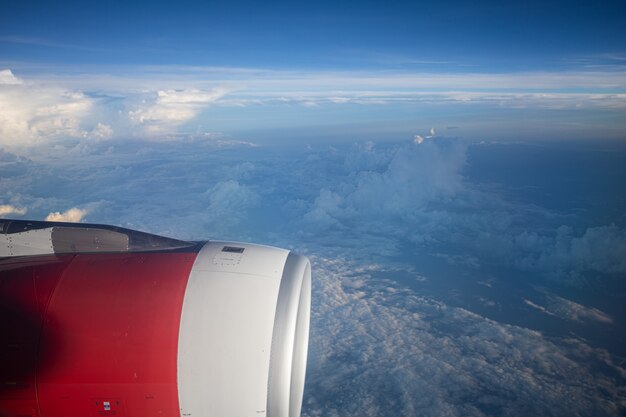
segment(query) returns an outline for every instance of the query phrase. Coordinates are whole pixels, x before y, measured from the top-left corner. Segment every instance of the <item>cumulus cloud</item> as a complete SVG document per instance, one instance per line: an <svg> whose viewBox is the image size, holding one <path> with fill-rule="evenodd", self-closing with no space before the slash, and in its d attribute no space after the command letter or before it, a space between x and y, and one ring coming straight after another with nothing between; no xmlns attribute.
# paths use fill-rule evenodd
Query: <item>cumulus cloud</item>
<svg viewBox="0 0 626 417"><path fill-rule="evenodd" d="M332 224L332 219L350 219L356 215L365 217L404 218L410 217L413 213L435 199L450 197L461 187L461 171L465 163L465 146L461 142L449 141L428 141L423 143L401 146L389 153L384 153L384 162L377 162L383 169L371 170L371 162L364 158L350 158L350 168L355 171L350 173L345 182L337 184L335 191L322 189L306 218L310 220L318 219L321 227ZM367 163L365 167L356 166L361 162ZM373 153L373 148L364 152ZM356 152L363 152L357 148Z"/></svg>
<svg viewBox="0 0 626 417"><path fill-rule="evenodd" d="M113 136L113 130L111 126L103 123L98 123L90 133L89 136L90 138L98 140L102 140L111 139Z"/></svg>
<svg viewBox="0 0 626 417"><path fill-rule="evenodd" d="M338 220L335 217L341 214L341 205L343 202L343 198L338 194L327 189L322 189L313 204L313 208L303 217L308 221L318 226L325 228L330 226L339 224Z"/></svg>
<svg viewBox="0 0 626 417"><path fill-rule="evenodd" d="M24 79L15 76L10 69L0 71L0 145L12 149L51 144L74 146L76 142L97 141L125 136L142 138L153 135L177 137L180 133L177 128L195 117L204 109L225 95L226 91L218 88L202 90L193 88L181 90L169 89L157 89L153 96L127 87L121 90L105 91L97 95L85 93L86 89L103 89L100 85L80 86L84 89L66 86L73 83L56 78L52 80Z"/></svg>
<svg viewBox="0 0 626 417"><path fill-rule="evenodd" d="M414 137L414 143L417 144L421 144L426 139L430 139L435 137L436 135L434 126L433 128L431 128L428 135L424 137L418 134L417 133Z"/></svg>
<svg viewBox="0 0 626 417"><path fill-rule="evenodd" d="M626 270L626 229L615 224L591 227L577 231L570 226L554 224L556 218L554 214L536 205L511 203L498 191L470 181L464 176L468 149L462 142L441 138L425 138L418 135L417 143L394 146L376 146L371 143L365 143L355 147L345 156L344 171L338 171L332 183L321 181L319 190L302 216L309 232L317 228L326 232L333 231L332 240L344 239L347 246L360 234L365 242L381 234L412 242L415 251L421 253L427 249L430 256L444 260L451 265L464 265L476 268L482 265L498 265L539 274L573 284L579 284L599 274L624 274ZM536 229L533 225L540 221L552 226ZM445 250L435 249L433 243L441 246Z"/></svg>
<svg viewBox="0 0 626 417"><path fill-rule="evenodd" d="M203 194L208 198L208 203L203 214L205 218L205 224L209 225L212 233L226 233L240 223L244 218L248 216L248 210L256 204L258 200L258 194L248 186L241 184L236 180L233 179L219 182Z"/></svg>
<svg viewBox="0 0 626 417"><path fill-rule="evenodd" d="M42 141L65 138L84 138L87 133L83 125L84 119L88 117L93 107L93 100L81 92L68 90L58 87L20 82L10 82L15 78L10 71L2 77L4 82L0 84L0 146L5 146L11 148L33 145Z"/></svg>
<svg viewBox="0 0 626 417"><path fill-rule="evenodd" d="M0 206L0 216L15 215L21 216L22 215L26 214L27 210L26 208L22 207L18 207L13 205L7 204L3 204L1 205Z"/></svg>
<svg viewBox="0 0 626 417"><path fill-rule="evenodd" d="M453 194L461 184L461 171L465 163L465 148L463 144L454 142L437 144L429 142L417 147L411 145L399 148L390 161L386 171L382 173L361 172L357 174L357 187L349 197L354 208L360 211L380 210L393 213L404 214L434 198L443 198Z"/></svg>
<svg viewBox="0 0 626 417"><path fill-rule="evenodd" d="M22 80L15 76L11 70L9 69L3 69L5 70L0 70L0 85L18 85L23 83Z"/></svg>
<svg viewBox="0 0 626 417"><path fill-rule="evenodd" d="M64 212L52 212L47 215L45 219L46 221L67 222L81 222L88 213L88 210L75 208L71 208Z"/></svg>
<svg viewBox="0 0 626 417"><path fill-rule="evenodd" d="M132 120L144 126L147 131L153 133L161 133L169 131L178 126L194 118L205 108L209 105L215 102L225 95L226 91L222 89L209 90L205 91L194 89L189 90L159 90L153 98L139 105L137 109L129 112L129 115Z"/></svg>
<svg viewBox="0 0 626 417"><path fill-rule="evenodd" d="M235 180L229 180L227 181L220 182L206 192L209 196L209 209L215 212L224 212L224 213L236 211L237 207L246 207L253 203L256 199L255 194L246 186L241 184Z"/></svg>
<svg viewBox="0 0 626 417"><path fill-rule="evenodd" d="M620 228L614 224L587 228L582 235L576 236L572 228L564 225L557 228L554 235L541 235L536 232L523 232L515 237L514 241L517 247L526 253L515 261L520 268L527 270L541 270L557 278L564 277L577 278L586 272L592 272L620 274L626 273L626 229Z"/></svg>

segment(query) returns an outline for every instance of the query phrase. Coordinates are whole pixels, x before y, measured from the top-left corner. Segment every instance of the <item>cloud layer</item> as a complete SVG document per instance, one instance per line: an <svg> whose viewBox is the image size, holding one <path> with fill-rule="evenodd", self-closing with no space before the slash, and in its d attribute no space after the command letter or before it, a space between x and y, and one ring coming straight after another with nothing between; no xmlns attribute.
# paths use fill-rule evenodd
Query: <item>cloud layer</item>
<svg viewBox="0 0 626 417"><path fill-rule="evenodd" d="M375 72L284 71L234 68L188 67L140 67L128 69L110 68L101 73L88 69L73 74L65 69L49 70L55 75L20 75L22 70L0 69L0 145L14 149L52 143L73 145L78 141L137 138L154 139L258 129L281 129L295 124L299 127L315 125L323 114L326 124L361 123L364 113L390 130L394 120L409 111L420 113L427 120L449 118L451 123L461 123L468 133L478 130L485 132L495 129L502 133L513 121L531 118L545 128L575 134L601 129L610 137L623 135L626 127L622 121L626 107L626 73L614 68L595 71L584 70L547 73L514 73L492 74L470 73L442 74L397 72ZM408 118L402 124L414 125L416 121ZM475 125L476 115L480 115L480 125ZM500 115L507 111L507 119Z"/></svg>
<svg viewBox="0 0 626 417"><path fill-rule="evenodd" d="M316 259L313 264L316 275L314 282L314 310L310 361L304 409L305 416L348 415L377 416L381 415L512 416L526 414L552 416L579 415L614 415L622 411L626 390L614 381L625 379L626 371L610 354L573 338L559 342L539 332L522 327L502 324L430 297L421 297L391 281L383 282L371 278L371 272L381 267L363 268L341 259ZM602 367L610 371L605 373L598 371Z"/></svg>
<svg viewBox="0 0 626 417"><path fill-rule="evenodd" d="M620 415L626 405L623 328L624 239L626 228L619 191L623 188L611 167L623 170L621 148L599 149L585 147L580 154L573 143L557 145L554 154L535 144L473 144L423 130L411 133L401 142L388 142L280 147L252 147L242 143L219 144L217 139L192 141L99 140L20 156L8 151L0 151L0 205L14 211L25 209L30 218L43 219L51 213L60 219L80 221L89 209L89 222L115 224L184 239L229 239L265 243L294 249L312 257L314 278L312 331L304 410L306 416L396 415ZM526 170L519 177L511 160L538 170L558 165L559 180L534 183ZM564 192L558 205L546 198L564 187L561 177L586 186L575 193ZM571 155L583 155L578 164L560 163ZM612 184L609 188L598 187L591 179L601 166L597 184ZM615 207L597 214L597 207Z"/></svg>
<svg viewBox="0 0 626 417"><path fill-rule="evenodd" d="M411 241L415 246L413 252L426 250L450 263L478 267L480 262L495 265L501 265L540 274L565 282L574 282L598 273L611 274L626 274L626 228L615 224L588 227L576 231L566 224L558 223L551 229L529 231L526 225L537 220L555 222L554 215L533 205L511 204L496 193L470 185L463 174L467 161L467 147L461 141L431 138L393 148L377 149L372 143L355 148L346 156L343 175L337 177L331 187L322 187L303 217L306 227L311 230L347 230L367 236L380 233L400 240ZM434 248L439 246L447 247L444 255Z"/></svg>

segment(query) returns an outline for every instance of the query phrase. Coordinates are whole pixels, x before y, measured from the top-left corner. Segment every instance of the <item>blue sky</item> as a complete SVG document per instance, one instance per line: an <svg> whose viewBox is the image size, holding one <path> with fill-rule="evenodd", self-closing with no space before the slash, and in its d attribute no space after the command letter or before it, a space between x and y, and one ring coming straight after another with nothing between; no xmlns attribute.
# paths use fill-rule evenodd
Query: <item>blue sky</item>
<svg viewBox="0 0 626 417"><path fill-rule="evenodd" d="M25 1L21 2L4 2L0 25L3 45L1 50L4 59L44 63L188 65L281 68L329 68L336 69L425 67L457 71L467 67L488 71L560 68L584 61L623 59L626 31L623 24L626 8L622 2L560 1L536 1L514 2L482 1L470 4L462 1L425 2L390 1L386 2L359 1L273 2L109 2L86 5L80 1L47 2Z"/></svg>

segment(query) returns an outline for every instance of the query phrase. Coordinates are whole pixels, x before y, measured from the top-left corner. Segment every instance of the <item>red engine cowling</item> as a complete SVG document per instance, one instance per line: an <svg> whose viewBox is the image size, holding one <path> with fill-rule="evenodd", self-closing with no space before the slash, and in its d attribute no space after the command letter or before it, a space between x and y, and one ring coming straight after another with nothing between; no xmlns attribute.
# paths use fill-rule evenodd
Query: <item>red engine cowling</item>
<svg viewBox="0 0 626 417"><path fill-rule="evenodd" d="M300 416L307 354L311 294L310 265L306 258L284 250L265 246L227 242L185 242L110 226L0 220L0 417L169 416Z"/></svg>

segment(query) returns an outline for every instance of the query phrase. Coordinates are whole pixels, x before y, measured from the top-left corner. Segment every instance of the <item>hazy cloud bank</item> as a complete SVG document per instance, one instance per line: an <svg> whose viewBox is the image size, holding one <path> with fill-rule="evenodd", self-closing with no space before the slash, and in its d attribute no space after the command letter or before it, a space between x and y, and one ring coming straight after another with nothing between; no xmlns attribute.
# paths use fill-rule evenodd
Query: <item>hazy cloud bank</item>
<svg viewBox="0 0 626 417"><path fill-rule="evenodd" d="M242 233L291 236L295 231L301 240L355 248L355 252L386 254L395 253L408 258L423 253L455 265L478 269L483 265L498 265L571 283L584 282L586 276L625 274L626 230L622 224L597 224L581 228L568 213L555 213L536 205L508 201L499 188L487 187L471 181L466 175L469 143L448 138L429 137L418 143L409 140L400 144L364 142L345 149L285 151L286 155L277 159L274 151L234 144L235 148L222 148L218 139L188 143L183 148L171 143L109 143L105 140L50 156L38 155L36 161L4 151L0 156L4 196L0 203L28 211L30 215L44 217L50 213L74 207L95 207L90 213L90 221L108 221L136 227L151 227L155 219L168 218L166 230L183 238L198 238L227 233L230 237ZM192 223L201 224L203 228L191 227Z"/></svg>
<svg viewBox="0 0 626 417"><path fill-rule="evenodd" d="M568 415L614 415L624 411L625 389L617 382L626 378L626 371L619 363L620 359L574 338L560 342L527 328L502 324L429 297L421 297L394 283L374 280L348 260L315 258L314 309L310 359L304 415L311 416L387 415L510 416L525 414L553 416ZM611 370L600 374L598 366Z"/></svg>

